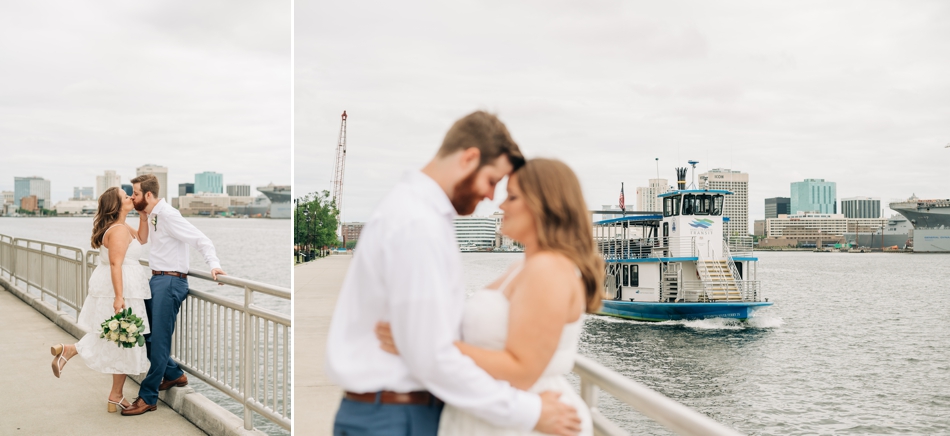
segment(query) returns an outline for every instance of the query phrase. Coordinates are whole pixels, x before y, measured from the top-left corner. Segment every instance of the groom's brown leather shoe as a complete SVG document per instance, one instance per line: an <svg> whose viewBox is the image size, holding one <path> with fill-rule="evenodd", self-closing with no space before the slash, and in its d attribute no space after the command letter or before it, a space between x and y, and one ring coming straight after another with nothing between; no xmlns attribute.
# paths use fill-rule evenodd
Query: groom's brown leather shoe
<svg viewBox="0 0 950 436"><path fill-rule="evenodd" d="M166 390L174 386L179 387L187 386L188 382L186 374L181 374L183 375L174 380L164 380L160 383L159 387L159 391Z"/></svg>
<svg viewBox="0 0 950 436"><path fill-rule="evenodd" d="M150 411L153 411L157 409L157 405L150 405L146 403L143 399L137 398L130 406L122 410L121 413L124 416L140 415Z"/></svg>

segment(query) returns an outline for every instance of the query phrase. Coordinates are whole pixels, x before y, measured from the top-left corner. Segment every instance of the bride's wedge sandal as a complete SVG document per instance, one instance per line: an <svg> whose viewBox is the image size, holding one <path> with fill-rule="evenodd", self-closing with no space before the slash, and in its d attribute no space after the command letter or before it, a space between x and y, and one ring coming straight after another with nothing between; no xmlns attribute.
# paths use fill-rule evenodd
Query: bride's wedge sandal
<svg viewBox="0 0 950 436"><path fill-rule="evenodd" d="M119 402L115 402L111 400L108 400L108 404L107 409L108 413L115 413L120 409L124 410L131 406L131 404L126 405L122 403L128 403L124 396Z"/></svg>
<svg viewBox="0 0 950 436"><path fill-rule="evenodd" d="M55 377L60 378L62 371L64 367L68 361L64 356L66 349L63 343L58 345L52 346L50 350L54 358L51 365L53 373Z"/></svg>

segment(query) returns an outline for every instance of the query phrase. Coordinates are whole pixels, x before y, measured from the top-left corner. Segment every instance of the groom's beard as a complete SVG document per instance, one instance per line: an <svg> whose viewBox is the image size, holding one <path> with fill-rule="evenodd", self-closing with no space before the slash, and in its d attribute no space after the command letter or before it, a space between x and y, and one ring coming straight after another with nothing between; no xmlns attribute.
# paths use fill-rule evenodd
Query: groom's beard
<svg viewBox="0 0 950 436"><path fill-rule="evenodd" d="M134 207L137 211L141 212L145 210L147 206L147 201L143 199L141 202L137 202L133 200Z"/></svg>
<svg viewBox="0 0 950 436"><path fill-rule="evenodd" d="M458 214L463 216L472 214L483 197L474 191L475 179L479 171L476 169L470 176L458 183L454 189L451 202Z"/></svg>

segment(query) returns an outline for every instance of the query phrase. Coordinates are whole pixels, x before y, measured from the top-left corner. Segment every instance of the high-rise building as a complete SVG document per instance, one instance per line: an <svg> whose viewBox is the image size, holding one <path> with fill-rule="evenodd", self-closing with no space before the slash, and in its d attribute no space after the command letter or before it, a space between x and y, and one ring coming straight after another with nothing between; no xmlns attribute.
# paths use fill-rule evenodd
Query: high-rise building
<svg viewBox="0 0 950 436"><path fill-rule="evenodd" d="M187 195L188 194L194 194L195 192L194 187L196 186L192 183L182 183L180 184L179 185L179 192L178 190L179 197L183 197Z"/></svg>
<svg viewBox="0 0 950 436"><path fill-rule="evenodd" d="M773 198L765 198L765 219L776 218L780 215L783 214L787 215L791 213L790 208L790 198L784 197L777 197Z"/></svg>
<svg viewBox="0 0 950 436"><path fill-rule="evenodd" d="M162 166L150 164L146 164L136 169L136 176L148 174L154 175L157 179L159 183L159 199L164 198L168 203L169 199L168 195L169 187L167 184L167 180L168 168Z"/></svg>
<svg viewBox="0 0 950 436"><path fill-rule="evenodd" d="M494 247L496 240L496 219L488 217L478 217L470 216L468 217L458 217L454 221L457 242L463 250L486 250Z"/></svg>
<svg viewBox="0 0 950 436"><path fill-rule="evenodd" d="M121 187L121 178L114 170L106 170L103 175L96 176L96 184L95 199L97 199L108 189L114 187Z"/></svg>
<svg viewBox="0 0 950 436"><path fill-rule="evenodd" d="M83 200L94 200L95 196L94 187L74 187L74 194L72 200L82 201Z"/></svg>
<svg viewBox="0 0 950 436"><path fill-rule="evenodd" d="M230 196L248 197L251 196L251 190L249 185L237 184L239 185L227 185L227 194Z"/></svg>
<svg viewBox="0 0 950 436"><path fill-rule="evenodd" d="M31 212L38 212L41 207L38 205L39 201L36 195L28 195L20 198L20 209L22 209Z"/></svg>
<svg viewBox="0 0 950 436"><path fill-rule="evenodd" d="M841 209L846 218L881 218L881 204L879 198L863 197L853 197L851 198L843 198L841 201Z"/></svg>
<svg viewBox="0 0 950 436"><path fill-rule="evenodd" d="M360 222L350 222L344 223L341 227L343 236L346 242L357 241L363 228L366 223Z"/></svg>
<svg viewBox="0 0 950 436"><path fill-rule="evenodd" d="M637 206L637 211L662 211L662 202L657 196L669 191L668 179L648 179L648 187L639 187L636 189L638 201Z"/></svg>
<svg viewBox="0 0 950 436"><path fill-rule="evenodd" d="M827 182L823 179L805 179L804 181L791 183L791 214L806 213L833 214L837 214L836 187L836 182Z"/></svg>
<svg viewBox="0 0 950 436"><path fill-rule="evenodd" d="M749 175L740 171L716 168L699 175L698 189L704 189L708 182L708 189L716 189L727 190L733 193L732 195L725 195L723 207L723 216L729 217L729 222L723 223L724 235L746 236L750 234L748 216L748 193Z"/></svg>
<svg viewBox="0 0 950 436"><path fill-rule="evenodd" d="M203 193L224 193L223 174L205 171L207 172L195 174L195 184L194 189L196 194Z"/></svg>
<svg viewBox="0 0 950 436"><path fill-rule="evenodd" d="M14 191L1 191L0 195L2 195L2 201L0 201L0 204L13 204L14 202Z"/></svg>
<svg viewBox="0 0 950 436"><path fill-rule="evenodd" d="M21 207L21 198L31 195L36 196L37 203L36 208L47 208L50 204L50 181L37 176L31 177L15 177L14 194L14 203L17 207Z"/></svg>

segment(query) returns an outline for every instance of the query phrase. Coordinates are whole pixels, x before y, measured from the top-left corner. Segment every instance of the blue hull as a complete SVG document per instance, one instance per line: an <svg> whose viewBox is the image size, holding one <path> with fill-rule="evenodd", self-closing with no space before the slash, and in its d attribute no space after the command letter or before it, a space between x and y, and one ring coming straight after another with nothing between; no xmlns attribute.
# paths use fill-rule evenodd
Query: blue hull
<svg viewBox="0 0 950 436"><path fill-rule="evenodd" d="M726 302L704 303L670 303L648 302L636 302L609 300L603 300L603 306L599 314L641 321L654 321L687 320L711 318L722 318L737 319L743 321L750 317L755 310L772 305L772 302Z"/></svg>

